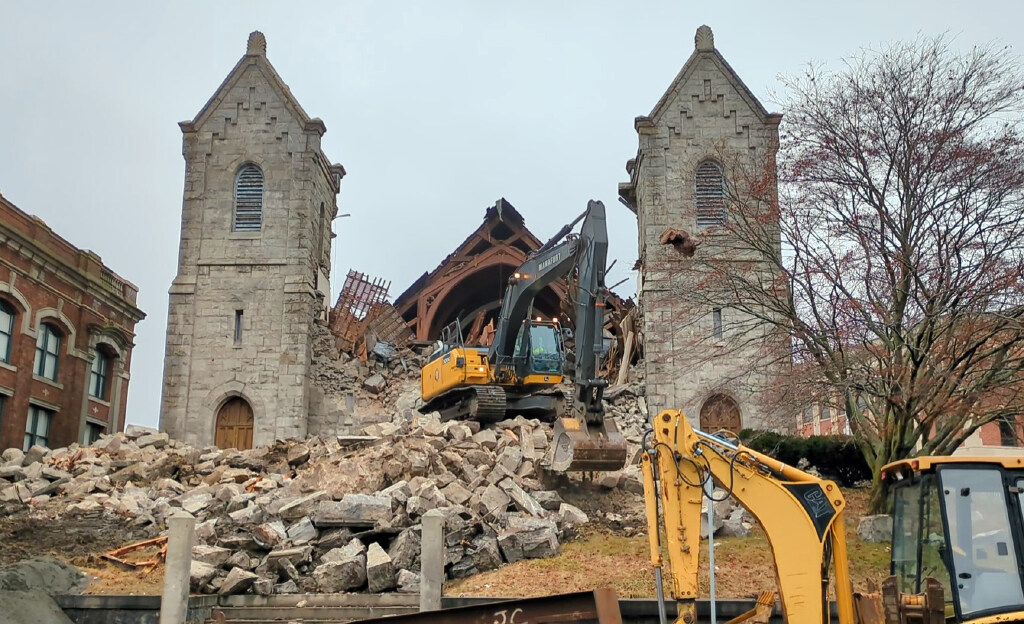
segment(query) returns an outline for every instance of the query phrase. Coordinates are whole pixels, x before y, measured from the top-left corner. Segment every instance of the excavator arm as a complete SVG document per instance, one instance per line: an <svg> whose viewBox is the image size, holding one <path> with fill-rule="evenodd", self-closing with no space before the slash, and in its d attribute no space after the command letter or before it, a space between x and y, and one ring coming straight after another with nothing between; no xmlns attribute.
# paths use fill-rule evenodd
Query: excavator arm
<svg viewBox="0 0 1024 624"><path fill-rule="evenodd" d="M671 572L671 592L678 605L678 622L696 623L695 602L698 590L701 512L705 483L709 478L725 489L761 523L771 547L786 621L803 624L829 622L828 593L829 565L833 563L840 624L855 624L843 519L845 500L836 484L813 476L743 446L695 429L679 410L665 410L653 422L653 439L646 440L642 463L651 555L659 580L662 563L658 511L661 507Z"/></svg>

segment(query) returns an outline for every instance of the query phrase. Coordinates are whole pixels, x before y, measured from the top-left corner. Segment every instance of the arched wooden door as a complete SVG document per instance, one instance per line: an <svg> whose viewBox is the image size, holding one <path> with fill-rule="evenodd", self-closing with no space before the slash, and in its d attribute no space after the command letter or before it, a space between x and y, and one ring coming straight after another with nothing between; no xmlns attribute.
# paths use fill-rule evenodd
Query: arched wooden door
<svg viewBox="0 0 1024 624"><path fill-rule="evenodd" d="M701 409L700 414L700 430L710 433L722 430L727 430L738 435L741 429L741 418L739 406L732 398L722 394L716 394L707 399Z"/></svg>
<svg viewBox="0 0 1024 624"><path fill-rule="evenodd" d="M252 449L253 443L253 427L254 420L252 408L245 400L239 397L235 397L228 400L219 410L216 423L215 443L218 448L225 449L232 448L242 450Z"/></svg>

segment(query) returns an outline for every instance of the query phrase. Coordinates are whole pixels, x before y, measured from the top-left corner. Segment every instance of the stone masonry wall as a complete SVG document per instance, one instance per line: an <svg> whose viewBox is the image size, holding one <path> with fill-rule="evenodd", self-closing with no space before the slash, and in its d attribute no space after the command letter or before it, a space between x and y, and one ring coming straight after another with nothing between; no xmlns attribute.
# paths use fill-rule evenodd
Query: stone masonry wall
<svg viewBox="0 0 1024 624"><path fill-rule="evenodd" d="M265 444L281 438L306 436L309 398L312 324L324 307L329 271L330 224L336 214L337 172L326 160L319 146L325 125L317 119L309 119L266 59L263 36L254 32L247 52L194 122L183 122L183 153L186 163L179 270L171 286L161 426L174 437L198 446L213 444L217 411L231 396L243 397L254 411L254 444ZM263 224L259 232L233 232L233 185L239 169L250 162L259 166L264 173ZM235 311L242 310L242 336L237 344L234 337Z"/></svg>
<svg viewBox="0 0 1024 624"><path fill-rule="evenodd" d="M696 425L702 404L714 394L723 393L738 402L743 427L765 426L766 415L759 405L758 394L768 376L758 364L765 354L758 343L732 344L728 333L719 341L713 340L711 308L688 298L699 281L700 254L724 253L713 241L704 241L692 260L671 246L660 244L659 237L670 227L698 234L694 205L695 169L705 159L721 161L723 156L763 154L777 145L778 116L767 115L717 51L709 28L698 31L695 51L650 117L638 118L639 150L633 189L638 217L639 250L642 266L640 297L644 321L648 403L652 415L665 408L683 409ZM728 327L745 321L723 301L723 326Z"/></svg>

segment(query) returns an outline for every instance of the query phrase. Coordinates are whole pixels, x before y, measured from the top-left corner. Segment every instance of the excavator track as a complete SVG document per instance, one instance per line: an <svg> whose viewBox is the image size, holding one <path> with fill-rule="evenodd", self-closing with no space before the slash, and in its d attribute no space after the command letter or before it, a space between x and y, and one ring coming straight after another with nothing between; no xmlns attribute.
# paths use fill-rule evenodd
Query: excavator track
<svg viewBox="0 0 1024 624"><path fill-rule="evenodd" d="M493 423L504 419L506 412L506 399L505 390L499 386L475 385L449 391L435 398L420 408L420 412L427 413L437 411L443 421L454 420L474 420L484 423Z"/></svg>

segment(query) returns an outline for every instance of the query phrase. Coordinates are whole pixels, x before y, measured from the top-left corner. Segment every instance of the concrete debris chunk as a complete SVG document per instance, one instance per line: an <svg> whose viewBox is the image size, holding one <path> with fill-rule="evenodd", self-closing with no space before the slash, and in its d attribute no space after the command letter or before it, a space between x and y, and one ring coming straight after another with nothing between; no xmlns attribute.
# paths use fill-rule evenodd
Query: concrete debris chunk
<svg viewBox="0 0 1024 624"><path fill-rule="evenodd" d="M200 561L192 560L190 567L190 589L194 592L198 592L209 583L213 579L217 572L217 567Z"/></svg>
<svg viewBox="0 0 1024 624"><path fill-rule="evenodd" d="M366 558L366 570L368 589L371 593L379 593L393 589L397 586L397 575L391 558L378 543L372 542L367 549Z"/></svg>
<svg viewBox="0 0 1024 624"><path fill-rule="evenodd" d="M256 574L235 566L228 574L218 592L219 595L233 595L243 593L259 578Z"/></svg>
<svg viewBox="0 0 1024 624"><path fill-rule="evenodd" d="M318 527L372 527L377 523L391 519L392 503L390 498L384 495L346 494L341 501L321 501L313 515L313 523Z"/></svg>
<svg viewBox="0 0 1024 624"><path fill-rule="evenodd" d="M335 593L357 589L364 585L367 579L366 568L366 549L358 539L354 539L343 548L329 561L321 564L314 569L313 576L318 590L325 593Z"/></svg>
<svg viewBox="0 0 1024 624"><path fill-rule="evenodd" d="M414 572L404 569L399 571L397 578L398 591L402 593L411 593L418 594L420 591L420 575Z"/></svg>
<svg viewBox="0 0 1024 624"><path fill-rule="evenodd" d="M201 544L200 544L193 547L192 552L192 558L194 562L199 562L217 567L222 565L227 562L232 553L229 549Z"/></svg>

